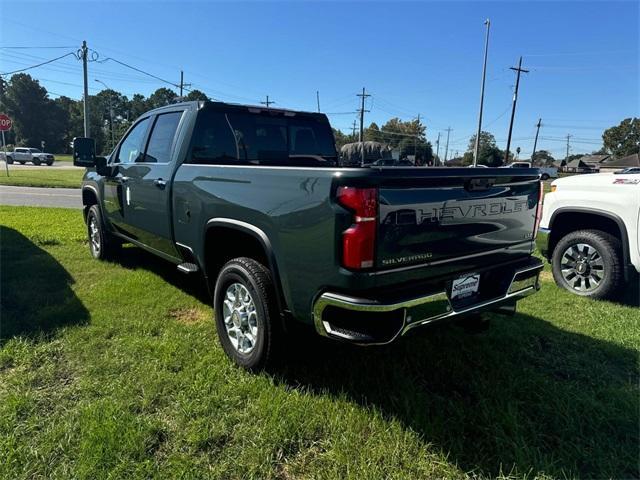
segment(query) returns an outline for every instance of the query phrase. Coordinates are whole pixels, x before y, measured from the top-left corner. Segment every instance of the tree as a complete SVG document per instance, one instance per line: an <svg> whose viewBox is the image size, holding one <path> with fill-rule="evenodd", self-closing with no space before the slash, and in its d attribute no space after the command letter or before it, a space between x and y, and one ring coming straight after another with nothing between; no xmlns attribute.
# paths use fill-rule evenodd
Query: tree
<svg viewBox="0 0 640 480"><path fill-rule="evenodd" d="M490 133L482 130L480 137L477 163L480 164L492 167L497 167L502 165L504 160L504 152L498 148L494 136ZM473 162L473 154L475 147L476 134L470 138L467 151L463 156L462 163L465 165L471 165Z"/></svg>
<svg viewBox="0 0 640 480"><path fill-rule="evenodd" d="M533 166L548 166L552 165L555 159L547 150L538 150L535 154L532 160Z"/></svg>
<svg viewBox="0 0 640 480"><path fill-rule="evenodd" d="M42 86L28 74L21 73L12 76L6 86L4 93L4 100L8 114L12 117L16 143L28 146L40 146L40 142L44 141L48 144L55 139L55 132L51 130L54 125L51 119L52 116L57 116L56 107L52 100L48 98L46 89Z"/></svg>
<svg viewBox="0 0 640 480"><path fill-rule="evenodd" d="M149 97L148 102L150 108L156 108L164 106L171 104L176 100L177 96L174 91L163 87L158 89Z"/></svg>
<svg viewBox="0 0 640 480"><path fill-rule="evenodd" d="M640 153L640 118L626 118L618 125L605 130L602 136L605 149L617 157L622 157L636 153Z"/></svg>
<svg viewBox="0 0 640 480"><path fill-rule="evenodd" d="M203 92L199 90L195 89L191 91L190 91L186 97L185 96L185 100L190 101L208 101L210 100L208 96Z"/></svg>
<svg viewBox="0 0 640 480"><path fill-rule="evenodd" d="M132 98L128 104L128 114L124 116L130 121L134 120L147 111L151 108L149 101L145 99L144 95L138 94L134 94Z"/></svg>

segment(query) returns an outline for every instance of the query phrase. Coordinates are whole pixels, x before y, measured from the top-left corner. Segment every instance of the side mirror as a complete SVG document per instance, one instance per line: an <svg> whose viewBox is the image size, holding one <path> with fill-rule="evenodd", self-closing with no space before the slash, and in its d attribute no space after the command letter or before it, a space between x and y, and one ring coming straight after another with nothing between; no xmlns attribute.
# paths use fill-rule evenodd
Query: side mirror
<svg viewBox="0 0 640 480"><path fill-rule="evenodd" d="M95 145L95 140L91 138L79 137L73 138L73 162L74 166L79 166L89 168L96 166Z"/></svg>

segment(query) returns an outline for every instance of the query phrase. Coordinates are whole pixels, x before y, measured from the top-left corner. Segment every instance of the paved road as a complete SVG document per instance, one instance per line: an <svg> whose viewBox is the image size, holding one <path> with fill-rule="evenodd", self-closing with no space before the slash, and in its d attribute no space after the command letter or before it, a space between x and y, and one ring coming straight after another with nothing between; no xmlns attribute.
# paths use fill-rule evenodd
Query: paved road
<svg viewBox="0 0 640 480"><path fill-rule="evenodd" d="M76 208L82 208L81 193L81 189L61 188L44 188L28 187L8 186L0 185L0 205L7 205L30 206L53 207Z"/></svg>
<svg viewBox="0 0 640 480"><path fill-rule="evenodd" d="M84 170L84 167L76 167L70 162L54 162L54 164L50 166L45 165L35 166L31 163L27 163L23 165L16 163L9 165L9 170L15 169L18 170L41 169L47 169L70 170ZM0 160L0 172L4 173L5 169L5 164L4 160Z"/></svg>

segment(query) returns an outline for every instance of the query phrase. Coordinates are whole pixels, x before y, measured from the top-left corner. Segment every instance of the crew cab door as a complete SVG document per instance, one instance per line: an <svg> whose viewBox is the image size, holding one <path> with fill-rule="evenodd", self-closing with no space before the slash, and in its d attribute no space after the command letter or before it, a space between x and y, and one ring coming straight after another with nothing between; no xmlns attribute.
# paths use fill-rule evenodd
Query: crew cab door
<svg viewBox="0 0 640 480"><path fill-rule="evenodd" d="M118 232L136 240L133 210L131 203L132 196L131 185L132 173L136 160L140 159L143 155L151 118L147 117L138 121L128 132L110 159L110 174L104 178L104 208L108 219L113 228Z"/></svg>
<svg viewBox="0 0 640 480"><path fill-rule="evenodd" d="M150 130L143 155L127 168L129 195L128 214L133 233L139 241L157 251L175 258L180 258L173 241L171 203L171 181L175 165L176 136L184 111L182 109L158 114L150 119Z"/></svg>

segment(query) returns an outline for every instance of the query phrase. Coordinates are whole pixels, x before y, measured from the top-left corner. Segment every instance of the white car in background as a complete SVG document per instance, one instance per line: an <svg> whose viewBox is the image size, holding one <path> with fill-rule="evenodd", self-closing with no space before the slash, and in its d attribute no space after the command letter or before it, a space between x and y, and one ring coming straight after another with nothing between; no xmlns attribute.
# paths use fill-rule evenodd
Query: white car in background
<svg viewBox="0 0 640 480"><path fill-rule="evenodd" d="M640 272L640 173L619 174L601 173L597 174L572 176L552 181L551 192L545 195L537 241L539 250L551 262L554 279L558 285L576 294L596 298L610 298L618 295L622 289L632 284L633 277Z"/></svg>
<svg viewBox="0 0 640 480"><path fill-rule="evenodd" d="M36 148L16 147L13 152L8 152L6 155L6 160L9 165L17 162L23 165L28 162L30 162L34 165L38 166L42 164L45 164L49 166L53 165L55 159L53 154L43 152ZM4 157L4 152L1 156Z"/></svg>
<svg viewBox="0 0 640 480"><path fill-rule="evenodd" d="M548 180L550 178L558 178L558 172L557 168L553 167L533 167L531 162L519 161L515 161L503 167L504 168L537 168L540 172L542 181Z"/></svg>

